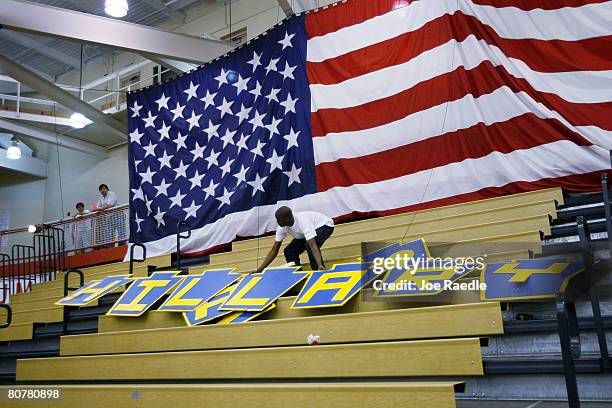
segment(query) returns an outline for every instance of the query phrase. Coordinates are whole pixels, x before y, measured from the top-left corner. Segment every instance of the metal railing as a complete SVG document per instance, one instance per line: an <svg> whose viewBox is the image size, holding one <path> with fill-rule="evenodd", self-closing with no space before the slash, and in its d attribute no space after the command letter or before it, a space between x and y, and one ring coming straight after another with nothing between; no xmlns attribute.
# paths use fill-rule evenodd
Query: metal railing
<svg viewBox="0 0 612 408"><path fill-rule="evenodd" d="M94 250L124 245L129 239L128 205L123 205L106 210L44 224L37 225L35 233L28 232L27 227L4 231L0 231L0 236L4 237L5 246L0 251L0 271L2 279L2 294L0 298L0 302L8 302L10 295L23 292L29 291L32 284L55 279L58 271L66 270L67 266L66 256L86 253Z"/></svg>

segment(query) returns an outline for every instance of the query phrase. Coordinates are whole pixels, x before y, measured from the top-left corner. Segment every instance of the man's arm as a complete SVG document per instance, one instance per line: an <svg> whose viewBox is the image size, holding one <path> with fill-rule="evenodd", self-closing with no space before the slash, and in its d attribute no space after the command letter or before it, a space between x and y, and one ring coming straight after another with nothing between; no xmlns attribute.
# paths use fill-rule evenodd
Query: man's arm
<svg viewBox="0 0 612 408"><path fill-rule="evenodd" d="M326 267L323 261L322 255L320 251L320 249L317 243L315 238L314 238L307 240L307 242L311 249L313 255L319 267L319 270L323 270L327 268Z"/></svg>
<svg viewBox="0 0 612 408"><path fill-rule="evenodd" d="M262 263L258 268L256 272L256 273L260 273L261 272L275 259L278 254L280 248L281 242L277 241L275 241L272 247L268 253L266 257Z"/></svg>

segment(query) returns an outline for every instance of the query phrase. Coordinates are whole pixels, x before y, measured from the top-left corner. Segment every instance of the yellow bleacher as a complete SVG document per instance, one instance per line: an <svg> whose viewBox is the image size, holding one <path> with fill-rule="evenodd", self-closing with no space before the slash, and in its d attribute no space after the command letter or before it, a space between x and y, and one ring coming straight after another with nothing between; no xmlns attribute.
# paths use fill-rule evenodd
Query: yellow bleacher
<svg viewBox="0 0 612 408"><path fill-rule="evenodd" d="M53 304L63 297L64 273L59 271L55 280L32 285L32 291L11 295L10 304L13 310L13 323L8 328L0 330L0 341L25 340L32 338L34 323L44 323L61 322L63 318L63 307ZM129 262L121 262L91 267L82 269L85 284L92 280L101 279L107 276L119 274L125 274L129 272ZM135 264L133 272L135 276L147 276L148 265L164 267L170 265L170 255L151 258L142 263ZM79 279L76 274L71 274L68 281L71 287L78 285ZM5 320L7 311L0 308L0 319Z"/></svg>
<svg viewBox="0 0 612 408"><path fill-rule="evenodd" d="M376 302L369 299L367 290L341 307L291 310L292 296L279 298L273 310L263 315L264 320L231 325L208 325L187 327L180 313L150 311L137 318L100 316L98 333L61 337L60 357L17 360L17 380L26 383L23 388L54 388L53 384L61 384L62 399L53 403L58 407L165 406L171 401L181 407L198 407L207 404L223 407L246 406L308 406L341 407L403 406L425 408L455 407L455 393L463 391L463 379L483 375L481 346L487 337L504 333L499 302L481 302L477 292L452 292L428 303L409 301ZM490 261L522 258L541 251L541 238L550 233L550 220L556 218L556 206L564 201L560 188L538 191L338 225L322 250L328 265L360 257L362 241L391 241L425 238L433 255L487 255ZM241 272L252 272L264 257L272 237L234 242L231 252L212 255L210 265L190 268L190 274L218 267L234 267ZM306 340L310 333L321 336L321 345L308 346ZM499 251L498 243L508 244L509 250ZM55 290L51 282L42 290ZM445 377L442 382L426 377ZM353 378L367 382L349 382Z"/></svg>

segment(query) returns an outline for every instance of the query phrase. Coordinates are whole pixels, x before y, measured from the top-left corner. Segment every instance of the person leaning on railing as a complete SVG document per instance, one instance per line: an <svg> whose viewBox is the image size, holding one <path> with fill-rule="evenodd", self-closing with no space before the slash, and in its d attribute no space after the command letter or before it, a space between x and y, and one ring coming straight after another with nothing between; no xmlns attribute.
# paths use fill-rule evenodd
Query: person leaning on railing
<svg viewBox="0 0 612 408"><path fill-rule="evenodd" d="M79 249L79 252L88 252L91 245L91 233L92 235L91 219L81 219L90 212L85 209L85 205L81 202L76 204L77 213L74 215L75 221L73 228L73 240L75 249Z"/></svg>
<svg viewBox="0 0 612 408"><path fill-rule="evenodd" d="M107 243L122 240L126 238L125 221L123 218L125 216L120 212L115 212L104 216L104 219L100 219L98 223L101 237L99 243ZM96 205L95 211L100 212L111 209L117 205L117 196L114 192L110 191L108 186L105 184L100 184L99 188L100 196ZM105 246L109 248L114 246L114 244L109 244ZM116 231L118 233L115 239L113 236ZM120 243L122 246L124 243Z"/></svg>

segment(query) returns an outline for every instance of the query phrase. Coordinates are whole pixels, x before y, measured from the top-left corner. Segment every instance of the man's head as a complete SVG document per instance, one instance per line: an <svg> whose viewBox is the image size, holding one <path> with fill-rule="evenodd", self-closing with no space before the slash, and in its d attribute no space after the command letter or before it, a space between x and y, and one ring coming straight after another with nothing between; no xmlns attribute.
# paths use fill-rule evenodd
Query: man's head
<svg viewBox="0 0 612 408"><path fill-rule="evenodd" d="M285 206L281 206L275 213L275 215L278 225L282 227L291 226L293 226L294 222L294 219L292 211L289 207Z"/></svg>
<svg viewBox="0 0 612 408"><path fill-rule="evenodd" d="M108 186L105 184L100 184L99 188L98 189L102 196L106 197L107 193L108 195L109 190Z"/></svg>
<svg viewBox="0 0 612 408"><path fill-rule="evenodd" d="M76 205L76 208L79 213L83 213L85 208L84 204L82 202L78 202Z"/></svg>

